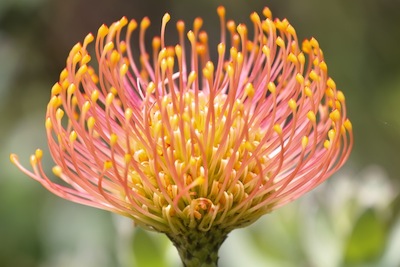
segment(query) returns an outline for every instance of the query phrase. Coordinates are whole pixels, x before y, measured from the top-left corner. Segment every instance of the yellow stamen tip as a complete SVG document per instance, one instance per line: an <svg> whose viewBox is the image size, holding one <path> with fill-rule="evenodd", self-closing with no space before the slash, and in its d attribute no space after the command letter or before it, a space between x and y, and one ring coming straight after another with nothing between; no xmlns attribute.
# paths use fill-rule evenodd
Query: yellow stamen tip
<svg viewBox="0 0 400 267"><path fill-rule="evenodd" d="M36 149L35 153L35 157L39 160L41 160L41 159L43 156L43 151L40 149Z"/></svg>
<svg viewBox="0 0 400 267"><path fill-rule="evenodd" d="M107 170L111 168L112 168L113 164L110 160L106 160L104 163L104 169Z"/></svg>
<svg viewBox="0 0 400 267"><path fill-rule="evenodd" d="M262 12L265 17L269 19L272 19L272 14L271 10L267 7L264 7L263 12Z"/></svg>
<svg viewBox="0 0 400 267"><path fill-rule="evenodd" d="M170 20L170 18L171 18L169 13L165 13L162 19L162 23L163 25L167 24Z"/></svg>
<svg viewBox="0 0 400 267"><path fill-rule="evenodd" d="M61 93L62 89L61 85L59 83L55 83L52 88L51 90L51 94L54 96L55 95L59 95L57 94Z"/></svg>
<svg viewBox="0 0 400 267"><path fill-rule="evenodd" d="M140 25L141 30L143 30L147 29L150 25L151 23L149 18L148 17L144 17L141 22Z"/></svg>
<svg viewBox="0 0 400 267"><path fill-rule="evenodd" d="M341 119L341 115L338 109L333 110L330 114L330 117L332 121L336 122L340 120Z"/></svg>
<svg viewBox="0 0 400 267"><path fill-rule="evenodd" d="M274 83L273 82L269 82L267 86L268 90L273 94L275 94L276 90L276 87Z"/></svg>
<svg viewBox="0 0 400 267"><path fill-rule="evenodd" d="M316 121L316 116L314 112L313 111L309 111L307 114L307 118L312 122L315 123Z"/></svg>
<svg viewBox="0 0 400 267"><path fill-rule="evenodd" d="M59 166L57 165L53 167L52 170L53 174L58 177L61 177L62 173L62 168Z"/></svg>
<svg viewBox="0 0 400 267"><path fill-rule="evenodd" d="M224 6L220 6L217 8L217 12L218 16L223 18L224 17L225 17L226 10L225 10Z"/></svg>
<svg viewBox="0 0 400 267"><path fill-rule="evenodd" d="M288 103L289 106L294 113L297 109L297 104L295 100L294 99L290 99Z"/></svg>
<svg viewBox="0 0 400 267"><path fill-rule="evenodd" d="M310 139L306 136L303 136L302 140L301 144L302 142L302 148L305 149L308 144L309 140Z"/></svg>
<svg viewBox="0 0 400 267"><path fill-rule="evenodd" d="M350 120L348 119L346 119L345 123L344 121L344 126L348 131L352 131L352 124Z"/></svg>
<svg viewBox="0 0 400 267"><path fill-rule="evenodd" d="M10 154L10 159L11 163L16 164L18 161L18 156L15 154Z"/></svg>
<svg viewBox="0 0 400 267"><path fill-rule="evenodd" d="M76 141L77 137L77 133L75 131L71 131L70 136L69 134L69 139L70 143L72 143Z"/></svg>
<svg viewBox="0 0 400 267"><path fill-rule="evenodd" d="M279 135L283 134L282 133L282 129L280 125L279 124L275 124L273 127L273 130Z"/></svg>

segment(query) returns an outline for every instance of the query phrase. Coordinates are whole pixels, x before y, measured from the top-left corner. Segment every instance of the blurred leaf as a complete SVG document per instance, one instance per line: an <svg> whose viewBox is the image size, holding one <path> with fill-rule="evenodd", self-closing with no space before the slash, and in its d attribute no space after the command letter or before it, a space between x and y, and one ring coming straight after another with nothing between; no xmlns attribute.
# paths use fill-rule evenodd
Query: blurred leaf
<svg viewBox="0 0 400 267"><path fill-rule="evenodd" d="M134 266L141 267L155 267L153 266L162 267L166 267L165 251L162 246L160 242L157 242L155 238L148 232L138 227L135 232L133 239L133 250L135 257L136 265Z"/></svg>
<svg viewBox="0 0 400 267"><path fill-rule="evenodd" d="M357 264L369 261L376 259L382 254L386 240L387 229L385 224L373 210L369 209L364 212L357 221L349 238L346 245L344 255L344 259L346 264Z"/></svg>

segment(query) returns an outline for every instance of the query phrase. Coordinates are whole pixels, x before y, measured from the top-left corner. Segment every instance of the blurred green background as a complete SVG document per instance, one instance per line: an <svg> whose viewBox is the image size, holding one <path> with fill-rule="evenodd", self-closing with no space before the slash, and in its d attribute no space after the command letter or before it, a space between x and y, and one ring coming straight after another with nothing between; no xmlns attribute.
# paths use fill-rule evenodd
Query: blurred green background
<svg viewBox="0 0 400 267"><path fill-rule="evenodd" d="M330 74L346 95L349 115L353 123L355 135L355 145L351 158L344 168L325 184L297 201L261 219L253 226L233 232L221 248L220 267L259 266L296 267L378 266L389 267L400 266L400 208L399 187L400 159L400 0L339 0L335 1L303 0L252 1L248 0L142 0L0 0L0 267L46 267L179 266L177 253L164 236L135 229L130 221L102 211L68 202L52 195L31 179L27 178L9 163L9 152L17 153L23 163L28 164L29 155L38 147L45 148L44 115L51 88L63 68L70 48L89 32L95 32L102 23L109 24L124 15L139 20L144 16L149 16L153 23L148 36L158 33L162 15L168 11L175 20L181 18L189 23L197 16L203 16L210 39L218 37L216 6L223 4L227 9L227 17L242 22L249 22L248 16L253 11L262 11L263 6L269 6L275 17L288 18L297 31L300 40L312 36L316 37L324 51ZM50 173L52 164L47 152L44 163Z"/></svg>

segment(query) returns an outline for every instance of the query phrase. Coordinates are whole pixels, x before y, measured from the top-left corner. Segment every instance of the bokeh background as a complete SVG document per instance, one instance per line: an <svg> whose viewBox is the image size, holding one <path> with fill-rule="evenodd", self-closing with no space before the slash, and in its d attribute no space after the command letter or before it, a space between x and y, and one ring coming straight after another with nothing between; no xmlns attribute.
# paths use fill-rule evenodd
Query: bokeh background
<svg viewBox="0 0 400 267"><path fill-rule="evenodd" d="M400 144L400 0L340 0L332 1L310 0L277 0L273 1L239 0L67 0L0 0L0 267L77 267L180 266L177 253L164 236L134 228L130 221L102 211L68 202L52 195L35 182L21 174L9 161L9 152L18 153L23 163L28 164L29 155L38 147L45 148L44 115L51 88L64 66L69 49L89 32L95 32L102 23L110 24L124 15L138 20L148 15L153 21L149 36L157 33L162 15L168 11L174 19L181 18L189 22L198 16L203 17L211 39L219 35L216 8L220 4L226 5L228 17L240 22L248 22L251 11L262 11L263 6L269 6L275 17L288 18L297 31L299 38L316 37L324 51L330 74L346 96L349 114L354 126L355 146L349 162L324 185L291 204L263 218L251 227L233 232L222 247L220 265L224 267L252 266L303 267L372 266L393 267L400 266L400 200L399 196ZM47 152L44 163L50 173L52 163Z"/></svg>

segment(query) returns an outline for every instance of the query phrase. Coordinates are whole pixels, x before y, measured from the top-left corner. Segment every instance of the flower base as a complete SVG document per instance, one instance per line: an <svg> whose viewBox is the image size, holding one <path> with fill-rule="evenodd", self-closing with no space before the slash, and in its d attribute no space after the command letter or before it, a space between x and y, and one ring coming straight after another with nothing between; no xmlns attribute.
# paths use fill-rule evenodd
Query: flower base
<svg viewBox="0 0 400 267"><path fill-rule="evenodd" d="M184 267L218 267L218 252L220 247L226 238L228 233L229 232L216 228L206 231L192 230L185 234L167 234L167 235L177 249L181 259Z"/></svg>

